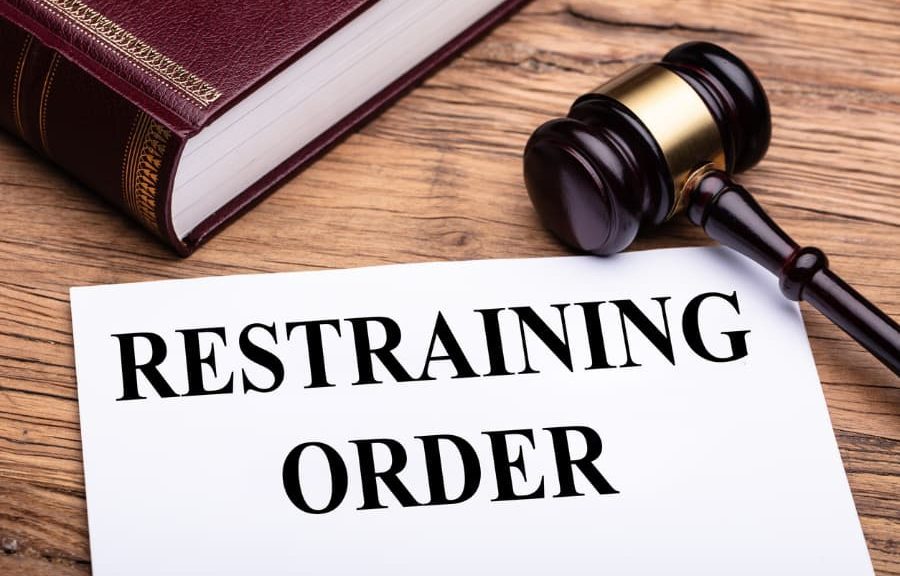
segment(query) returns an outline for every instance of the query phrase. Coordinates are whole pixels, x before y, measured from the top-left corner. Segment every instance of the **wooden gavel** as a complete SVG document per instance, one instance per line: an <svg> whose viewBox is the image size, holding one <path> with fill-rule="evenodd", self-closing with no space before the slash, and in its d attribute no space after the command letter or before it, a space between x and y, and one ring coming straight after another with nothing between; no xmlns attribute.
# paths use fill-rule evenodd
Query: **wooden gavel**
<svg viewBox="0 0 900 576"><path fill-rule="evenodd" d="M684 209L691 222L702 227L708 236L750 258L778 276L782 294L793 300L806 300L865 347L896 374L900 375L900 326L830 270L825 253L814 247L800 247L768 216L745 189L733 181L730 175L750 168L763 158L772 135L769 103L760 82L744 62L726 50L712 43L694 42L675 47L660 62L638 66L574 101L567 117L549 121L535 130L524 151L524 173L528 194L546 226L563 241L576 249L602 255L617 253L631 244L640 229L655 227Z"/></svg>

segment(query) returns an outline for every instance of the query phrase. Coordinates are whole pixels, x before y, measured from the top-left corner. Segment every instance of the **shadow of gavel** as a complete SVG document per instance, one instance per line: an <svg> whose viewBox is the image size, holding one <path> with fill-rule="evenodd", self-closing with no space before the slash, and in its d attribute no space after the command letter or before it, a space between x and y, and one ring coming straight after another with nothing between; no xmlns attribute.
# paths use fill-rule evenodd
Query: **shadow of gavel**
<svg viewBox="0 0 900 576"><path fill-rule="evenodd" d="M565 243L581 251L602 255L614 254L630 246L639 231L655 227L682 211L711 238L749 257L778 276L782 293L791 300L806 300L900 376L900 326L829 269L826 255L815 247L800 247L767 215L746 190L732 180L731 175L751 167L763 158L772 135L769 104L760 82L743 61L721 47L700 41L674 47L660 62L638 66L575 100L566 118L552 120L535 129L524 151L524 176L529 195L544 224Z"/></svg>

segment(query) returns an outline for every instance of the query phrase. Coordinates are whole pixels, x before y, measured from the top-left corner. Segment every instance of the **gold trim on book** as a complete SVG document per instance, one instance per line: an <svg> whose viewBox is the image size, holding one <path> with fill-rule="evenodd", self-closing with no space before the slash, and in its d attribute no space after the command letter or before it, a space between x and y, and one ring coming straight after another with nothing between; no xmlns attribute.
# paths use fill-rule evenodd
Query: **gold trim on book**
<svg viewBox="0 0 900 576"><path fill-rule="evenodd" d="M37 0L43 5L52 10L89 34L93 41L124 56L135 65L190 99L193 103L206 107L220 97L221 93L214 87L155 49L100 13L78 0Z"/></svg>
<svg viewBox="0 0 900 576"><path fill-rule="evenodd" d="M25 138L24 130L21 117L21 86L25 62L29 53L32 44L33 36L29 35L26 40L20 52L15 71L13 82L13 110L16 127L19 133L20 137Z"/></svg>
<svg viewBox="0 0 900 576"><path fill-rule="evenodd" d="M48 102L59 61L59 53L54 53L43 83L39 113L39 123L41 144L46 154L50 157L50 150L48 145L46 119Z"/></svg>
<svg viewBox="0 0 900 576"><path fill-rule="evenodd" d="M161 124L143 112L139 112L134 122L125 150L122 168L122 194L126 208L146 227L155 232L159 233L156 216L156 202L158 195L158 185L160 169L171 132Z"/></svg>

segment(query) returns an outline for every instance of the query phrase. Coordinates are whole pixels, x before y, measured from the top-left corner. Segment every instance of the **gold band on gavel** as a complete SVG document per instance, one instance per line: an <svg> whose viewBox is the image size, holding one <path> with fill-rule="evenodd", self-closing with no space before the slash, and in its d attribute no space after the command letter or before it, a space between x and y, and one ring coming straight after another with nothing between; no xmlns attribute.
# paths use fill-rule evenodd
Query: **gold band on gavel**
<svg viewBox="0 0 900 576"><path fill-rule="evenodd" d="M676 213L683 201L684 187L691 173L700 166L711 164L721 170L725 170L725 157L720 134L714 118L704 102L691 86L677 74L658 64L645 64L636 67L597 88L594 92L603 94L618 101L630 110L645 126L658 144L666 160L673 182L675 198L668 218Z"/></svg>

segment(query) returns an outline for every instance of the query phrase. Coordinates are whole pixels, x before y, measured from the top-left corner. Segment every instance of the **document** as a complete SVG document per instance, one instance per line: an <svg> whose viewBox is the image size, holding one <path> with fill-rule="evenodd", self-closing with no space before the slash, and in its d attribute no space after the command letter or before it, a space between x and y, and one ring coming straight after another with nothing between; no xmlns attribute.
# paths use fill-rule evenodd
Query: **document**
<svg viewBox="0 0 900 576"><path fill-rule="evenodd" d="M97 575L403 575L512 574L869 575L873 571L798 307L781 296L774 278L750 262L721 248L687 248L630 253L607 258L574 257L411 264L344 270L221 277L73 288L71 298L93 574Z"/></svg>

